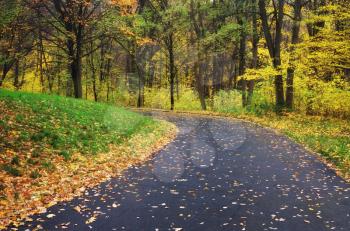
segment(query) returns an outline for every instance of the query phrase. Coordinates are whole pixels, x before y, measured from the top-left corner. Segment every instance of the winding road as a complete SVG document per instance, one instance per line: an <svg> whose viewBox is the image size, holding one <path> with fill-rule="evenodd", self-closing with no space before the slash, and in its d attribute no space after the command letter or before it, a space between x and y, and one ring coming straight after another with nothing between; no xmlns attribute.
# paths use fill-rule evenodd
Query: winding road
<svg viewBox="0 0 350 231"><path fill-rule="evenodd" d="M48 209L47 213L34 216L32 221L19 228L19 230L31 230L36 227L46 230L130 230L135 231L190 230L209 231L224 230L237 231L241 230L254 231L266 230L297 231L350 230L350 186L313 155L299 145L272 131L250 123L226 119L167 114L163 113L149 113L153 116L173 122L179 127L179 133L176 139L161 151L151 160L140 166L131 168L118 178L112 179L95 188L86 191L84 196L65 203L61 203Z"/></svg>

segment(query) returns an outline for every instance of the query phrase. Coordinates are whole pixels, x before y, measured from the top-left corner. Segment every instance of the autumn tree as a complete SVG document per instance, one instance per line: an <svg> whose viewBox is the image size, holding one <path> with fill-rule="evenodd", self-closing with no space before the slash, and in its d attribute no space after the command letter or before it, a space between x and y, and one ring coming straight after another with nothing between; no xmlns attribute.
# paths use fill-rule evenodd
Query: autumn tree
<svg viewBox="0 0 350 231"><path fill-rule="evenodd" d="M83 47L95 37L92 30L94 24L103 14L105 1L71 0L46 0L44 1L27 1L27 3L38 15L43 25L47 26L44 30L45 39L58 47L58 49L63 49L67 56L67 58L71 80L73 84L74 96L76 98L82 98L82 57L85 55Z"/></svg>
<svg viewBox="0 0 350 231"><path fill-rule="evenodd" d="M283 25L285 14L284 10L285 4L285 0L272 0L272 11L270 15L268 12L268 5L266 4L267 0L259 0L259 8L260 16L262 23L262 27L265 38L266 44L274 67L278 72L282 64L281 59L281 55L282 33ZM284 88L284 82L282 74L278 73L275 77L275 86L276 104L277 108L281 108L285 105Z"/></svg>
<svg viewBox="0 0 350 231"><path fill-rule="evenodd" d="M176 10L176 3L172 1L168 0L155 0L153 1L147 1L147 5L143 15L149 27L149 31L148 35L159 44L163 46L167 54L168 64L167 68L168 68L170 88L170 109L174 111L175 99L175 90L176 68L175 52L176 46L176 33L177 25L181 19L181 11Z"/></svg>
<svg viewBox="0 0 350 231"><path fill-rule="evenodd" d="M302 15L302 9L304 5L305 7L306 1L300 0L296 0L292 3L290 3L293 9L293 16L292 21L293 19L291 38L291 47L289 53L290 51L291 60L290 65L287 70L286 89L286 106L290 109L292 109L293 105L294 97L294 80L295 66L294 68L295 62L295 47L299 42L299 37L301 25Z"/></svg>
<svg viewBox="0 0 350 231"><path fill-rule="evenodd" d="M7 0L1 2L0 8L4 9L6 10L1 10L0 19L0 68L1 72L0 81L0 88L7 75L12 68L16 67L18 74L18 67L22 58L29 54L32 50L34 37L33 31L34 29L31 23L32 17L25 7L19 1L13 0Z"/></svg>

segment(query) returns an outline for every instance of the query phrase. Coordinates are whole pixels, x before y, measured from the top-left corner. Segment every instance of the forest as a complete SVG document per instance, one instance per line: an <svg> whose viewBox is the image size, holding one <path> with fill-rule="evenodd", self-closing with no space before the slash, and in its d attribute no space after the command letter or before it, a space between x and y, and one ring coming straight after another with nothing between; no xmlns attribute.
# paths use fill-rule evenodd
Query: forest
<svg viewBox="0 0 350 231"><path fill-rule="evenodd" d="M0 67L1 71L0 86L4 88L61 95L111 103L124 106L185 110L209 110L222 112L264 114L271 112L293 111L302 114L341 118L349 118L350 112L350 35L350 22L349 1L337 0L251 0L247 1L205 0L139 0L97 1L75 0L68 1L54 0L32 1L2 0L1 4L0 27Z"/></svg>

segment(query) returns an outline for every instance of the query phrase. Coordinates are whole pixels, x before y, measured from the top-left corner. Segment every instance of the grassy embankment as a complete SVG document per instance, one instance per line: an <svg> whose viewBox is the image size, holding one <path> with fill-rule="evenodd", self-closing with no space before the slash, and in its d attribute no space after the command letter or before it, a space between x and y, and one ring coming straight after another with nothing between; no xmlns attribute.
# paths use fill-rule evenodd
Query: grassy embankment
<svg viewBox="0 0 350 231"><path fill-rule="evenodd" d="M145 160L156 150L171 140L176 132L176 128L171 124L154 120L123 109L103 104L48 95L23 93L0 90L0 229L10 222L17 221L32 213L45 211L45 208L54 204L58 201L67 200L81 193L85 187L91 187L119 173L131 165Z"/></svg>
<svg viewBox="0 0 350 231"><path fill-rule="evenodd" d="M271 113L272 114L261 116L256 116L252 114L246 114L236 115L236 117L252 121L260 124L264 126L272 128L286 135L295 141L301 144L310 150L319 154L322 159L338 172L338 174L348 181L350 180L350 121L331 118L325 118L317 116L305 116L293 113L286 113L285 115L281 116Z"/></svg>

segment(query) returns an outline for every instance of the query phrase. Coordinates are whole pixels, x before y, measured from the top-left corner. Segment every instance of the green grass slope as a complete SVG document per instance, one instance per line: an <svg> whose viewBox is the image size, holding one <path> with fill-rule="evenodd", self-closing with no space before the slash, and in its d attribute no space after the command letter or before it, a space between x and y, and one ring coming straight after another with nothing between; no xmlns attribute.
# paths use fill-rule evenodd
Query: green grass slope
<svg viewBox="0 0 350 231"><path fill-rule="evenodd" d="M0 125L1 135L0 150L11 146L14 150L23 148L27 142L33 143L35 147L32 154L40 153L42 149L50 149L52 153L62 155L67 159L74 152L93 154L101 152L107 152L110 144L119 144L125 139L138 132L146 132L154 126L155 121L150 118L119 108L105 104L96 103L83 100L78 100L56 96L37 94L14 92L4 90L0 90L0 99L1 103L0 114Z"/></svg>
<svg viewBox="0 0 350 231"><path fill-rule="evenodd" d="M129 167L147 160L153 153L173 139L177 131L175 126L165 121L158 121L124 109L104 104L55 96L8 91L0 89L0 230L4 228L11 223L18 225L29 215L43 211L57 202L71 199L81 194L86 187L92 187L120 173Z"/></svg>

